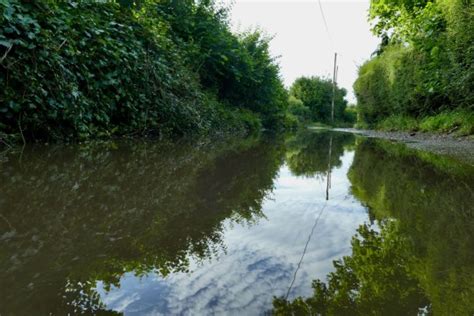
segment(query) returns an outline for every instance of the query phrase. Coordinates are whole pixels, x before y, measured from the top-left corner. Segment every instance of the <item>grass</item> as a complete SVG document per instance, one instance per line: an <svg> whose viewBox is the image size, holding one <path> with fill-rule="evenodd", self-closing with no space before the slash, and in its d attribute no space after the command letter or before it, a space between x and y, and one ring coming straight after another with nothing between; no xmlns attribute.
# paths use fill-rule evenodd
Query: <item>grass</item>
<svg viewBox="0 0 474 316"><path fill-rule="evenodd" d="M459 136L470 135L474 135L474 112L465 110L463 111L444 112L435 116L427 117L422 120L419 125L421 131L428 132L434 131L435 132L450 133L454 133Z"/></svg>
<svg viewBox="0 0 474 316"><path fill-rule="evenodd" d="M377 124L375 128L386 131L396 131L400 130L407 131L415 131L419 129L417 120L413 118L407 116L397 115L392 115Z"/></svg>
<svg viewBox="0 0 474 316"><path fill-rule="evenodd" d="M394 115L390 116L376 124L375 128L380 130L389 131L416 131L453 134L457 136L463 136L474 135L474 112L467 110L457 110L455 111L443 112L433 116L429 116L419 119L401 115Z"/></svg>

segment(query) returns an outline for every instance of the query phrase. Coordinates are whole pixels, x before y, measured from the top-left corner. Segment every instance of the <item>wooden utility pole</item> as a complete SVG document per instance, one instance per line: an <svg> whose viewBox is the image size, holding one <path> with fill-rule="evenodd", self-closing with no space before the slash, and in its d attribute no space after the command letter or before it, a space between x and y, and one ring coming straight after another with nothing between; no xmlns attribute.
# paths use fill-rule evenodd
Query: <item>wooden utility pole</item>
<svg viewBox="0 0 474 316"><path fill-rule="evenodd" d="M332 98L331 115L332 123L334 123L334 112L335 94L336 84L337 66L337 53L335 53L334 56L334 61L333 80L333 91Z"/></svg>

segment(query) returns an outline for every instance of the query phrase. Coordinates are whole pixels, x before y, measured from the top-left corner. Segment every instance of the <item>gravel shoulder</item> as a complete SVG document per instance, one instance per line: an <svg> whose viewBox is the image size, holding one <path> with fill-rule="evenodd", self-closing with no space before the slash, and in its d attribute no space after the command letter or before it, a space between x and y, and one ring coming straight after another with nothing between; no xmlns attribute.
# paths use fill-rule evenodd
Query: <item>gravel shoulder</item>
<svg viewBox="0 0 474 316"><path fill-rule="evenodd" d="M447 134L439 134L423 133L419 132L415 133L403 132L388 132L369 130L362 130L351 128L337 128L333 130L358 134L368 137L387 139L401 142L412 148L431 152L452 157L456 159L474 166L474 139L472 136L464 137L457 137Z"/></svg>

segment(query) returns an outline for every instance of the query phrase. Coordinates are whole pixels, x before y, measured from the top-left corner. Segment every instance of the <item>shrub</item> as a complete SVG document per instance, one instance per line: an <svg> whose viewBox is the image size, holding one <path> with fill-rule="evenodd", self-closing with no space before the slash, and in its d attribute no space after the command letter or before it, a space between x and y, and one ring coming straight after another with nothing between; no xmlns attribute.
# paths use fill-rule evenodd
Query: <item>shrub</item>
<svg viewBox="0 0 474 316"><path fill-rule="evenodd" d="M288 112L296 119L300 122L303 123L307 122L311 120L311 112L309 108L303 104L303 102L292 95L290 95L288 101Z"/></svg>
<svg viewBox="0 0 474 316"><path fill-rule="evenodd" d="M459 0L421 1L406 1L372 0L370 11L370 18L374 24L373 32L382 37L382 43L375 56L359 69L359 76L355 83L354 88L358 102L359 119L373 126L391 115L416 118L429 116L448 111L465 111L472 112L474 99L474 19L472 19L474 8L468 1Z"/></svg>
<svg viewBox="0 0 474 316"><path fill-rule="evenodd" d="M353 125L356 123L357 119L357 109L355 105L349 105L351 106L346 107L344 111L343 117L343 121L351 125Z"/></svg>
<svg viewBox="0 0 474 316"><path fill-rule="evenodd" d="M280 79L278 66L268 51L268 39L256 31L239 36L231 33L225 9L219 8L210 1L120 1L123 6L113 1L92 1L70 2L0 0L0 83L0 133L11 134L22 132L27 139L65 139L70 140L128 134L136 135L145 134L178 135L209 132L213 130L232 130L242 127L253 128L264 124L268 127L277 126L283 119L288 97Z"/></svg>

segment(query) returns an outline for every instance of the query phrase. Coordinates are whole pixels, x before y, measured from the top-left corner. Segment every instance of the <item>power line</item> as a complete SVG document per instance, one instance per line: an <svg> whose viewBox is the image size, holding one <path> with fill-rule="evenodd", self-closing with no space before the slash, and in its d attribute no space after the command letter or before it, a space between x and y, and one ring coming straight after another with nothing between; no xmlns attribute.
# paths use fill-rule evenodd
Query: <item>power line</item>
<svg viewBox="0 0 474 316"><path fill-rule="evenodd" d="M319 7L320 11L325 27L328 38L333 51L334 51L334 63L333 78L332 82L333 84L332 99L331 104L331 118L333 125L334 123L334 113L335 91L336 87L337 65L337 53L335 50L334 43L330 34L329 29L327 22L322 5L321 0L318 0Z"/></svg>
<svg viewBox="0 0 474 316"><path fill-rule="evenodd" d="M331 45L334 51L334 44L332 38L330 34L329 29L322 5L321 0L318 0L319 7L323 20L328 37Z"/></svg>

